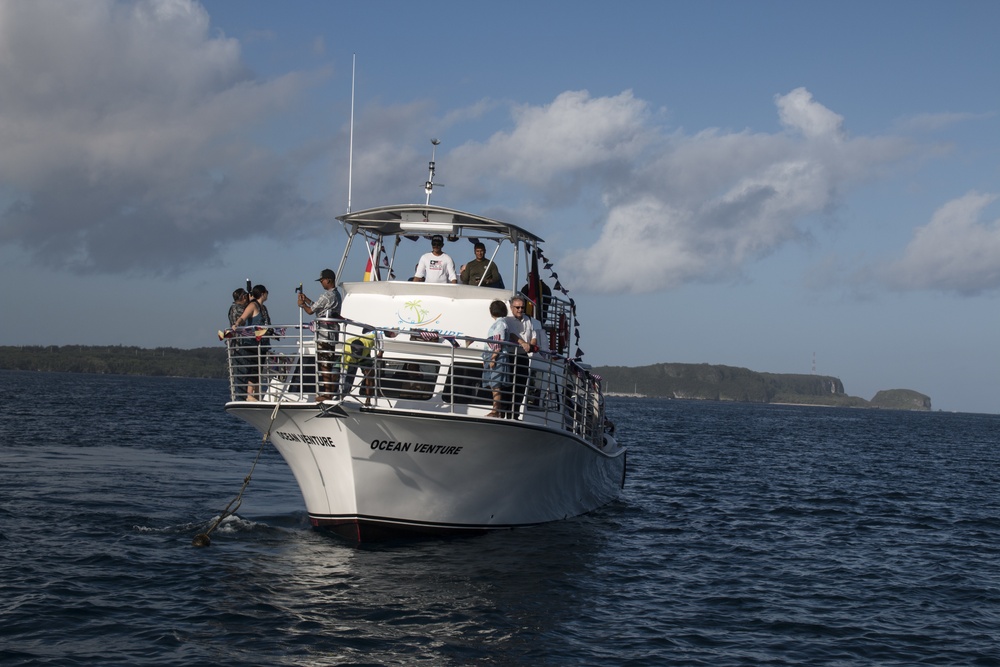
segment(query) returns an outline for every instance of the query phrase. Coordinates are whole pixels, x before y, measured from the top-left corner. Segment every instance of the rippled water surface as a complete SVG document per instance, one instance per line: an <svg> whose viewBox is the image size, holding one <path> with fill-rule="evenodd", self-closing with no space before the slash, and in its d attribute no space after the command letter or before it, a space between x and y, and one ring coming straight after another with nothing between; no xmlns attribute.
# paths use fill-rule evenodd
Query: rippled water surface
<svg viewBox="0 0 1000 667"><path fill-rule="evenodd" d="M227 386L220 381L0 372L0 663L7 665L802 665L1000 665L1000 420L997 416L746 405L633 399L608 400L620 439L629 445L629 478L620 501L584 518L477 538L355 547L310 529L295 482L274 449L267 445L237 515L214 532L211 548L190 545L237 493L261 444L260 434L222 412Z"/></svg>

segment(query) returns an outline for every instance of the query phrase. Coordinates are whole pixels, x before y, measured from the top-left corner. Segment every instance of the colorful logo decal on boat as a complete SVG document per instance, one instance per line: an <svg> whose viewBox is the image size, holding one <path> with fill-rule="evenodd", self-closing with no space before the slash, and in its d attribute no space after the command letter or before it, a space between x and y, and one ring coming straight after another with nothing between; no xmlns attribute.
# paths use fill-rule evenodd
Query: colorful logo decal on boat
<svg viewBox="0 0 1000 667"><path fill-rule="evenodd" d="M400 323L413 327L424 327L437 321L442 317L442 312L432 317L427 309L423 307L420 299L408 301L404 304L403 312L397 311L396 313Z"/></svg>

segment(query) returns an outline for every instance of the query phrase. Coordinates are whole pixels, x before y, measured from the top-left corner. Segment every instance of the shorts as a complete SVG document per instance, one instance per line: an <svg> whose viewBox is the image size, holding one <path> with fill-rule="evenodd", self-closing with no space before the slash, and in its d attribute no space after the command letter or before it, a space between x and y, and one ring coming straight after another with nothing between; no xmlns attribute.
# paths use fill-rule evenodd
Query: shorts
<svg viewBox="0 0 1000 667"><path fill-rule="evenodd" d="M483 386L488 389L498 389L508 387L512 384L513 378L511 364L502 358L496 362L493 368L490 368L489 362L485 362L483 373Z"/></svg>

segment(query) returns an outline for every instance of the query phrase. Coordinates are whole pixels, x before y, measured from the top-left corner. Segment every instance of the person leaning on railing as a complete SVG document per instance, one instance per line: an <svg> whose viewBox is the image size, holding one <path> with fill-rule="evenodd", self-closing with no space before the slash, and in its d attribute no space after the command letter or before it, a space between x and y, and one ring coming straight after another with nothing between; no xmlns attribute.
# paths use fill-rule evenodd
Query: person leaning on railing
<svg viewBox="0 0 1000 667"><path fill-rule="evenodd" d="M307 313L318 317L316 330L317 352L317 363L323 385L317 391L316 401L329 400L338 389L339 377L335 355L337 342L338 328L337 324L329 319L339 319L342 301L341 296L336 286L336 273L328 268L322 271L318 280L325 291L314 301L301 292L298 295L298 306Z"/></svg>
<svg viewBox="0 0 1000 667"><path fill-rule="evenodd" d="M522 296L518 295L510 299L510 309L511 315L507 317L508 327L511 333L515 335L517 344L513 360L513 384L507 402L506 410L513 419L520 419L520 413L521 405L524 401L528 382L530 361L529 353L537 349L537 336L533 328L532 320L525 312L525 305L526 301Z"/></svg>
<svg viewBox="0 0 1000 667"><path fill-rule="evenodd" d="M489 313L494 320L487 333L487 344L482 354L484 366L483 373L483 386L491 391L493 400L492 409L486 416L499 418L511 416L505 407L505 395L509 392L513 379L510 355L505 344L512 338L507 317L508 310L503 301L495 300L489 304Z"/></svg>

